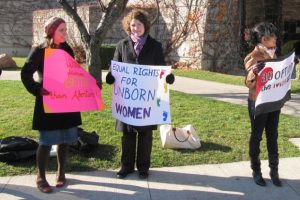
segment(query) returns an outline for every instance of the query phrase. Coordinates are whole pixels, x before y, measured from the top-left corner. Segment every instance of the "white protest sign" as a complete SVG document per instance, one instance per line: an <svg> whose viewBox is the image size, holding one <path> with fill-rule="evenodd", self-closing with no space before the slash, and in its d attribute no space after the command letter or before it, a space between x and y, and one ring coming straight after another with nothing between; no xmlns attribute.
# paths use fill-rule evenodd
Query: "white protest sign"
<svg viewBox="0 0 300 200"><path fill-rule="evenodd" d="M132 64L112 61L111 66L111 70L112 74L115 78L113 89L112 110L113 117L127 124L137 126L141 126L161 124L171 123L170 107L169 102L169 86L166 82L166 76L171 73L171 66L155 66Z"/></svg>
<svg viewBox="0 0 300 200"><path fill-rule="evenodd" d="M283 58L278 60L270 61L265 62L264 68L259 71L257 79L256 90L257 97L255 105L255 114L258 115L258 114L270 112L278 110L283 106L286 101L290 99L291 81L291 76L293 71L294 65L294 61L295 53L293 52Z"/></svg>

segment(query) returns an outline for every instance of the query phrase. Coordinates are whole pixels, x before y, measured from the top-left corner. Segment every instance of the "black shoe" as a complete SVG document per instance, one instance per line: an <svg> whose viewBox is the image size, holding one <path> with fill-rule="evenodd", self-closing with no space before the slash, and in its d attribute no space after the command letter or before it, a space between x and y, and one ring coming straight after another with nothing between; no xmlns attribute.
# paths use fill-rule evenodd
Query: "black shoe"
<svg viewBox="0 0 300 200"><path fill-rule="evenodd" d="M252 173L254 181L257 185L263 186L266 186L266 183L262 176L262 175L263 174L254 172Z"/></svg>
<svg viewBox="0 0 300 200"><path fill-rule="evenodd" d="M280 187L282 186L282 182L280 181L278 173L274 173L270 172L270 175L272 182L275 186Z"/></svg>
<svg viewBox="0 0 300 200"><path fill-rule="evenodd" d="M149 174L148 172L139 172L139 177L140 179L144 179L148 178Z"/></svg>
<svg viewBox="0 0 300 200"><path fill-rule="evenodd" d="M126 170L122 169L118 172L117 173L117 178L122 179L123 179L129 174L133 173L134 172L133 168L132 170Z"/></svg>

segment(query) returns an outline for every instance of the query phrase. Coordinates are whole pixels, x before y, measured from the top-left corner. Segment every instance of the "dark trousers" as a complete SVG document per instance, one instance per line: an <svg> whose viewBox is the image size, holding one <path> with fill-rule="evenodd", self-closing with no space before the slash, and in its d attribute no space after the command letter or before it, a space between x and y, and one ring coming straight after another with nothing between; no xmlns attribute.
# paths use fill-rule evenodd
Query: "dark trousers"
<svg viewBox="0 0 300 200"><path fill-rule="evenodd" d="M136 163L137 169L141 172L146 172L149 170L150 166L151 159L152 143L152 130L135 132L136 131L129 132L125 130L123 131L122 144L122 154L121 158L122 168L129 170L130 170L134 169L135 161L136 158Z"/></svg>
<svg viewBox="0 0 300 200"><path fill-rule="evenodd" d="M273 112L261 114L257 116L254 116L255 102L255 101L248 100L248 109L251 122L251 133L249 145L249 154L251 159L254 159L259 158L260 150L260 142L262 139L263 130L265 129L266 134L267 146L268 153L269 159L270 161L270 157L273 160L278 160L278 145L277 141L278 135L278 126L279 120L280 110L275 111Z"/></svg>

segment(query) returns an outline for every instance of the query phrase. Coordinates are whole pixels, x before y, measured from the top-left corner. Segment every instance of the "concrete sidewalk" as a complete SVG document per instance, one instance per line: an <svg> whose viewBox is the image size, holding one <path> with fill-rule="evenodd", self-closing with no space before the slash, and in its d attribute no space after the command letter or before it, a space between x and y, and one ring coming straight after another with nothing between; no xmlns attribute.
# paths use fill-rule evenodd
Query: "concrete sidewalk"
<svg viewBox="0 0 300 200"><path fill-rule="evenodd" d="M115 179L116 171L109 170L67 174L68 184L62 188L54 188L54 192L50 194L44 194L38 191L35 186L35 175L6 177L0 177L0 199L7 200L24 199L33 200L37 199L70 200L83 199L96 200L100 199L107 200L115 199L130 200L237 200L241 199L246 200L252 200L256 199L263 200L295 200L300 199L300 170L298 170L300 165L300 158L286 158L280 160L279 173L283 182L283 186L279 188L272 184L268 175L269 170L267 165L267 161L262 161L262 171L267 183L267 187L262 187L255 185L251 177L249 162L242 162L223 164L161 168L154 168L150 170L150 175L148 180L139 180L137 173L128 176L126 180ZM55 175L48 175L49 183L54 185Z"/></svg>
<svg viewBox="0 0 300 200"><path fill-rule="evenodd" d="M286 158L280 159L279 173L283 182L283 187L279 188L274 186L271 182L268 174L269 172L268 161L262 161L262 171L267 183L267 187L261 187L254 184L251 175L250 162L241 162L220 164L158 168L150 168L150 177L146 180L139 179L137 173L131 175L125 180L116 179L116 171L110 170L104 170L89 172L84 172L67 174L68 182L67 186L59 189L55 188L53 194L43 194L36 189L35 182L35 175L0 177L0 200L21 199L28 199L32 200L39 199L62 199L66 200L70 199L101 199L108 200L113 199L136 200L172 200L238 200L236 199L251 200L255 199L264 200L276 200L289 199L293 200L300 199L300 157L294 158ZM173 90L204 96L219 100L243 105L247 105L247 87L242 87L181 77L176 77L175 84L170 87ZM300 99L299 95L293 95L292 100L286 103L281 112L300 117ZM0 80L20 80L20 72L10 71L3 71ZM55 182L55 174L48 174L49 183L53 185ZM294 145L299 145L300 139L293 139Z"/></svg>

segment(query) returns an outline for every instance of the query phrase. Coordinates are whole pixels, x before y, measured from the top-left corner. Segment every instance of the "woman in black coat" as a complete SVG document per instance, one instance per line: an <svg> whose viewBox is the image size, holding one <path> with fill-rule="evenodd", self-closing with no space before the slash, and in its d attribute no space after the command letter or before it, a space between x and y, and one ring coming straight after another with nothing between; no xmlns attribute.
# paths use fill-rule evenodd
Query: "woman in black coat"
<svg viewBox="0 0 300 200"><path fill-rule="evenodd" d="M140 10L132 10L123 20L123 27L129 36L119 42L117 45L114 56L114 60L117 61L126 63L148 65L165 65L164 57L161 44L149 35L150 24L145 13ZM135 159L140 178L147 178L150 166L150 158L152 147L152 134L153 130L157 129L157 125L145 126L133 126L117 120L116 125L116 131L123 131L122 144L121 168L117 175L118 178L124 178L129 174L134 172ZM106 78L106 82L110 84L114 83L114 78L110 71ZM167 83L172 84L174 81L174 75L170 74L166 78ZM137 144L136 143L136 138L138 139Z"/></svg>
<svg viewBox="0 0 300 200"><path fill-rule="evenodd" d="M66 32L66 24L64 20L56 17L51 17L46 23L45 28L46 42L32 49L28 56L28 58L21 72L21 78L24 85L28 91L36 97L33 119L33 124L32 128L39 131L39 146L37 150L36 163L37 161L38 173L36 183L38 188L41 192L48 193L52 191L52 187L48 183L46 179L45 172L46 167L52 145L58 144L57 155L58 166L56 187L64 186L66 181L65 174L65 166L69 145L77 140L77 126L82 124L80 112L66 113L45 113L43 107L43 95L49 95L50 93L47 88L43 88L42 80L38 81L34 81L33 74L37 72L41 80L44 72L44 56L45 48L53 48L62 49L74 57L73 51L66 42L67 33Z"/></svg>

